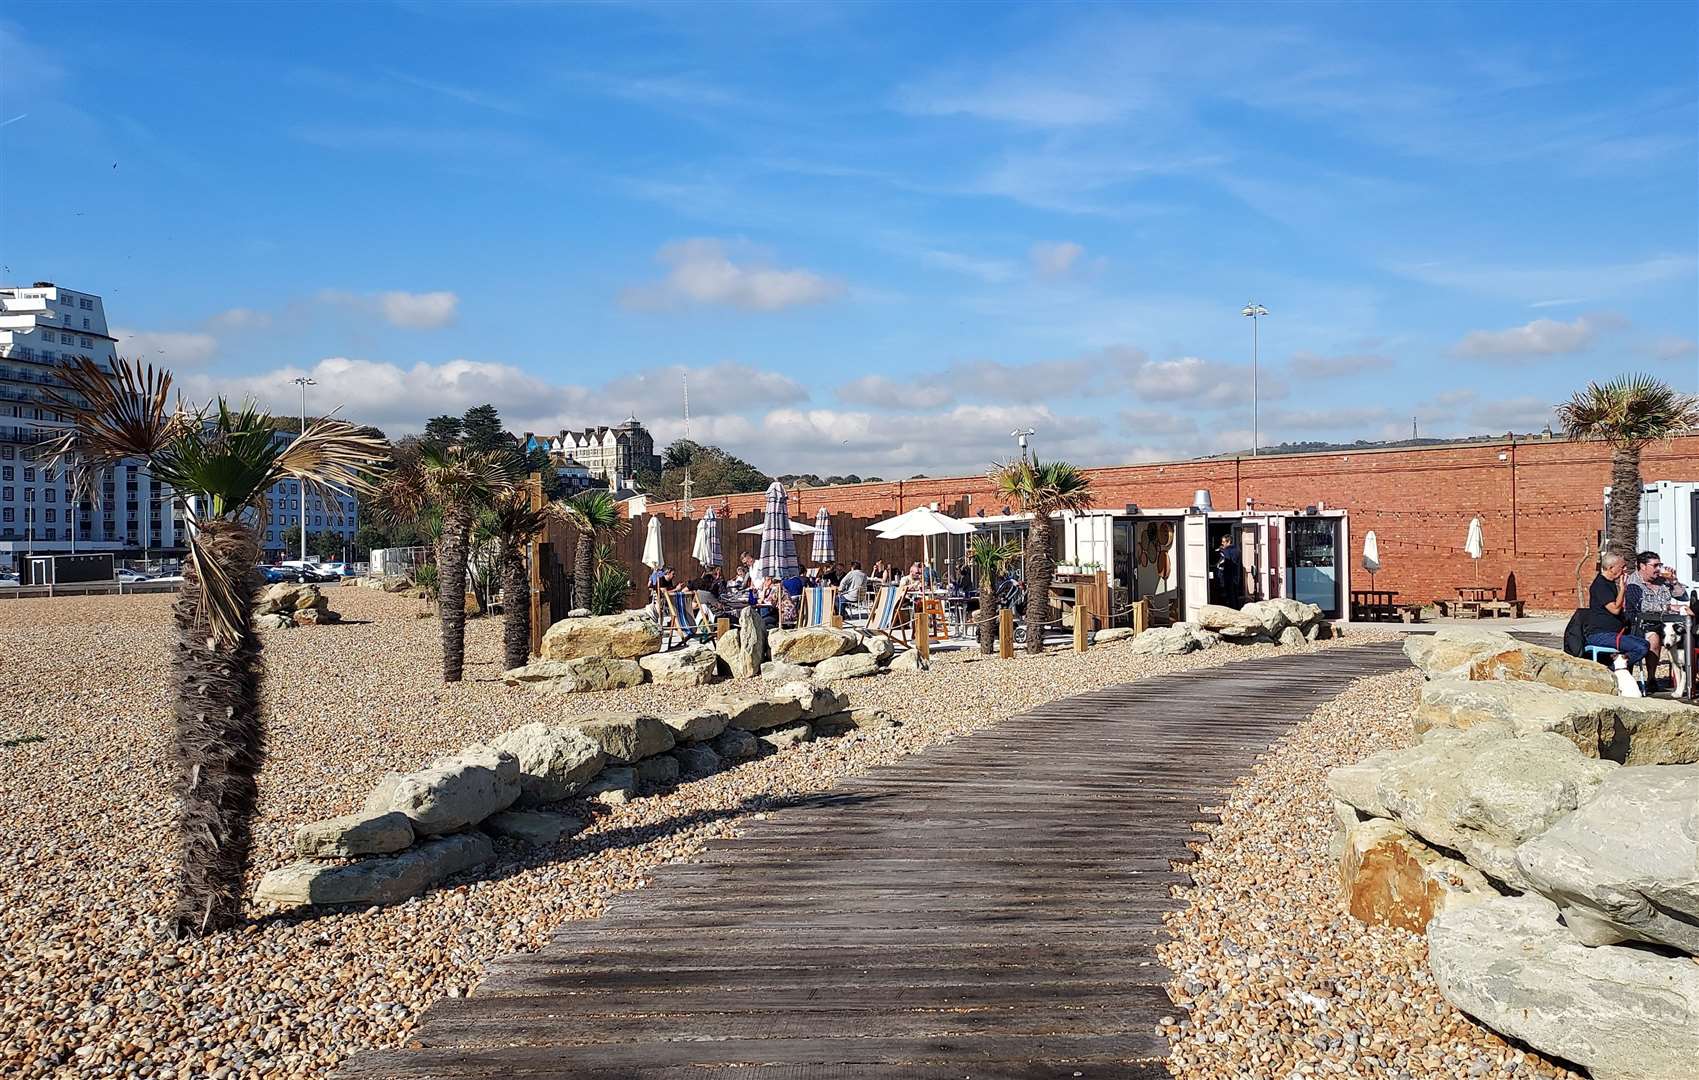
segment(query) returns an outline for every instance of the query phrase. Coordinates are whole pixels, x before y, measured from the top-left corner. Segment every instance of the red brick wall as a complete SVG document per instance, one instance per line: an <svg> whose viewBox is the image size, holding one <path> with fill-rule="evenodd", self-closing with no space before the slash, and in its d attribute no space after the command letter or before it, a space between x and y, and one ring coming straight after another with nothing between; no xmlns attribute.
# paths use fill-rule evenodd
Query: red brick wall
<svg viewBox="0 0 1699 1080"><path fill-rule="evenodd" d="M1511 443L1507 441L1422 448L1231 458L1090 469L1098 507L1179 508L1190 504L1196 489L1208 488L1216 509L1240 508L1249 497L1262 509L1302 507L1317 502L1349 511L1356 561L1364 533L1376 531L1383 568L1374 581L1411 601L1454 595L1457 584L1495 584L1536 607L1562 609L1574 606L1577 566L1602 527L1602 490L1609 482L1609 447L1558 439ZM808 521L822 503L832 512L872 517L896 513L935 501L946 507L966 497L970 514L1003 512L984 476L964 476L804 490L792 515ZM1699 480L1699 435L1648 447L1642 458L1642 475L1650 480ZM1486 552L1477 569L1461 551L1469 519L1482 519ZM761 494L698 501L699 508L711 502L739 513L760 508ZM677 504L650 503L650 511L676 517Z"/></svg>

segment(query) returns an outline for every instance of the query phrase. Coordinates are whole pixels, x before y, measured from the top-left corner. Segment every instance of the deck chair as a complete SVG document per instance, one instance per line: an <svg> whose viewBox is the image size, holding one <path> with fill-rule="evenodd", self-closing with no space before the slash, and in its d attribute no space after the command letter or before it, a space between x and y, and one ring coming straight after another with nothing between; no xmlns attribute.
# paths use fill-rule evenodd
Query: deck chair
<svg viewBox="0 0 1699 1080"><path fill-rule="evenodd" d="M870 604L868 622L865 629L906 645L912 640L912 627L900 601L900 591L896 586L884 585L878 588Z"/></svg>
<svg viewBox="0 0 1699 1080"><path fill-rule="evenodd" d="M812 586L804 589L801 598L799 627L833 627L836 612L837 588L832 586Z"/></svg>
<svg viewBox="0 0 1699 1080"><path fill-rule="evenodd" d="M692 640L712 640L713 626L711 616L705 624L702 611L691 612L690 598L684 590L662 592L659 598L661 603L662 619L662 648L671 648L675 638L677 644L683 644Z"/></svg>

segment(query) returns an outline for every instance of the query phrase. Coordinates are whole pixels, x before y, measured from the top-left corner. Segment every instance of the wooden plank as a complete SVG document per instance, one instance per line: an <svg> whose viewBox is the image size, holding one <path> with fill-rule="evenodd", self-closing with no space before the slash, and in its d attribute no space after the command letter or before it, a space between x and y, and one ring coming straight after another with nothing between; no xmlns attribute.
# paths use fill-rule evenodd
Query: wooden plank
<svg viewBox="0 0 1699 1080"><path fill-rule="evenodd" d="M1355 678L1404 666L1396 647L1380 645L1250 662L1080 694L852 779L832 793L777 801L764 820L740 822L744 836L712 841L692 860L655 868L645 889L616 896L602 919L563 925L541 952L494 961L471 998L433 1005L407 1049L358 1057L344 1066L343 1076L696 1080L711 1068L715 1079L1032 1080L1162 1076L1167 1044L1155 1021L1173 1009L1163 988L1170 975L1155 957L1189 859L1225 790L1280 736Z"/></svg>

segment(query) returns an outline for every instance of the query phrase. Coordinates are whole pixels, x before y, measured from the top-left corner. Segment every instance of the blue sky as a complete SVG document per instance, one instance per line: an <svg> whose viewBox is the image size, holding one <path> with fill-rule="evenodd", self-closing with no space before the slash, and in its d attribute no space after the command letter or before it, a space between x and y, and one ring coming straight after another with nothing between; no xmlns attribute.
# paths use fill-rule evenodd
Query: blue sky
<svg viewBox="0 0 1699 1080"><path fill-rule="evenodd" d="M293 375L316 376L315 400L399 435L434 414L492 400L516 428L547 430L641 416L664 442L680 434L680 373L691 372L692 431L770 469L893 475L981 468L1031 425L1039 451L1097 465L1245 448L1252 437L1249 299L1261 302L1260 426L1263 440L1401 437L1417 416L1424 435L1540 429L1553 403L1590 378L1644 369L1699 390L1699 174L1695 4L1115 5L642 4L58 5L0 24L0 258L7 283L48 279L102 295L124 351L170 364L193 394L247 394L293 409Z"/></svg>

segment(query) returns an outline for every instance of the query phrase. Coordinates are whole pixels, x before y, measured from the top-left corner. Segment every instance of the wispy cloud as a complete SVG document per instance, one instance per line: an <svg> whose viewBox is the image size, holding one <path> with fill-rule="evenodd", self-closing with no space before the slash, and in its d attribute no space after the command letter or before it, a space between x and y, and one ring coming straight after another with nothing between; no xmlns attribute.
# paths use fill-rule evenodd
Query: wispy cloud
<svg viewBox="0 0 1699 1080"><path fill-rule="evenodd" d="M798 268L788 269L737 263L728 255L724 242L710 238L696 238L667 244L656 257L668 269L663 281L627 288L621 295L622 305L639 310L662 310L696 306L725 306L751 311L769 312L823 303L840 296L845 290L841 282L810 270Z"/></svg>
<svg viewBox="0 0 1699 1080"><path fill-rule="evenodd" d="M379 71L386 77L396 82L476 107L518 116L530 112L524 105L510 98L478 89L420 77L389 67L380 67Z"/></svg>
<svg viewBox="0 0 1699 1080"><path fill-rule="evenodd" d="M345 306L378 314L392 325L404 329L440 329L454 324L458 317L459 297L452 291L411 292L395 290L366 294L358 294L335 290L323 290L317 296L321 302Z"/></svg>
<svg viewBox="0 0 1699 1080"><path fill-rule="evenodd" d="M1295 376L1306 378L1337 378L1388 370L1393 367L1393 361L1385 355L1368 353L1327 356L1301 350L1293 355L1289 365L1291 373Z"/></svg>
<svg viewBox="0 0 1699 1080"><path fill-rule="evenodd" d="M1456 261L1402 262L1387 267L1394 273L1430 285L1488 296L1552 306L1617 295L1637 288L1694 275L1696 262L1692 254L1662 254L1631 262L1592 265L1522 266ZM1552 302L1553 297L1567 298Z"/></svg>
<svg viewBox="0 0 1699 1080"><path fill-rule="evenodd" d="M1598 327L1595 321L1584 316L1567 323L1548 319L1538 319L1524 325L1501 330L1478 330L1467 333L1453 348L1453 354L1458 356L1512 361L1534 359L1574 353L1588 348L1597 337Z"/></svg>

